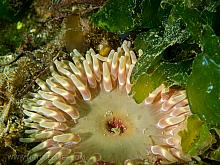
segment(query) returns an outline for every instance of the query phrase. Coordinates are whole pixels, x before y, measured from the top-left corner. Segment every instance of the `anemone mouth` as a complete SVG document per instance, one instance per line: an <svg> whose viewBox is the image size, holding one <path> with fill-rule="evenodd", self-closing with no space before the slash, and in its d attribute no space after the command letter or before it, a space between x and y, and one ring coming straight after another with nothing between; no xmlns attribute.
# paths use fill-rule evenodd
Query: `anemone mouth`
<svg viewBox="0 0 220 165"><path fill-rule="evenodd" d="M191 114L185 92L186 91L169 89L162 85L150 94L143 103L137 104L128 94L131 88L130 77L133 67L136 62L136 55L130 48L131 43L125 40L120 48L116 51L112 50L106 58L96 53L91 49L86 53L85 58L75 49L71 55L74 61L61 61L55 60L51 70L52 77L49 77L45 82L39 79L35 80L41 89L36 93L29 93L33 97L25 99L23 104L24 112L28 117L24 122L26 126L32 128L24 132L30 136L19 140L27 143L38 142L42 142L29 151L30 158L29 162L39 159L36 164L61 164L84 163L97 163L132 164L132 162L153 162L157 159L161 159L165 162L175 162L189 160L182 152L180 144L181 140L177 133L185 128L187 115Z"/></svg>

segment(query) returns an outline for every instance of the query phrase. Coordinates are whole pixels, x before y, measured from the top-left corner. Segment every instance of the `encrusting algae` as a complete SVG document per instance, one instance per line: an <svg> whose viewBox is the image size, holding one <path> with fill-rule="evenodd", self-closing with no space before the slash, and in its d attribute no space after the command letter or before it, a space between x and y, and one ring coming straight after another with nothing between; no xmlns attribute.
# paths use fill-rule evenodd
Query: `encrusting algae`
<svg viewBox="0 0 220 165"><path fill-rule="evenodd" d="M84 58L76 49L71 53L72 61L64 60L55 60L53 66L51 66L51 76L44 81L38 78L36 82L41 88L35 93L30 93L23 101L23 112L27 117L24 121L25 125L28 129L24 132L29 135L19 141L27 143L40 142L40 144L30 150L28 162L32 162L36 160L37 164L60 164L64 165L71 164L92 164L96 163L101 164L131 164L139 162L140 164L156 162L164 163L183 162L190 160L182 151L181 146L181 139L178 132L186 128L186 119L190 114L190 110L186 96L185 90L166 88L163 84L153 91L145 100L145 102L138 104L128 95L131 89L130 77L134 66L137 60L135 53L131 50L131 41L124 41L122 45L117 51L111 50L108 56L105 57L95 53L93 49L88 50Z"/></svg>

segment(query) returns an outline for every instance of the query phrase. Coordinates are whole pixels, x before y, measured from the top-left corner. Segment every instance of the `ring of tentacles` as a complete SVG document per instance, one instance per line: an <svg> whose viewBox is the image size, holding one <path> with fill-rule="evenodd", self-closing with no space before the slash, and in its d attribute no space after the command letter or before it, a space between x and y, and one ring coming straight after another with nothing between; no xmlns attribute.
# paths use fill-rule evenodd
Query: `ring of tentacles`
<svg viewBox="0 0 220 165"><path fill-rule="evenodd" d="M38 142L35 147L30 150L28 156L28 162L36 161L37 164L60 164L64 165L71 164L141 164L152 163L160 160L160 164L176 162L187 161L190 159L182 152L181 145L181 139L177 132L186 128L186 119L190 115L190 111L185 91L171 88L166 88L163 84L156 89L147 97L143 103L137 104L128 94L131 89L130 77L137 58L134 52L129 41L124 41L122 45L116 51L111 50L107 57L96 54L92 48L83 56L76 49L70 54L73 60L55 60L53 66L51 66L51 76L45 80L37 79L36 82L40 88L37 92L29 94L23 101L22 105L24 114L27 116L24 120L27 137L21 138L21 142L29 143Z"/></svg>

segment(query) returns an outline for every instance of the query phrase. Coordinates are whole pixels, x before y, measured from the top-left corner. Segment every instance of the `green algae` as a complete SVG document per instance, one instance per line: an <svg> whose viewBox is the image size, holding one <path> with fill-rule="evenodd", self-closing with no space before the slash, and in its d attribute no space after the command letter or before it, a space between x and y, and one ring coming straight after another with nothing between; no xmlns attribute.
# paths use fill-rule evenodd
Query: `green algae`
<svg viewBox="0 0 220 165"><path fill-rule="evenodd" d="M214 59L208 56L207 54L203 53L204 54L199 54L198 58L194 61L193 67L193 71L188 82L187 87L188 94L189 100L191 104L192 110L192 112L198 114L202 120L203 120L211 126L209 127L220 127L220 109L219 111L220 104L219 95L220 91L219 89L220 85L219 81L220 73L220 68L219 64L220 60Z"/></svg>
<svg viewBox="0 0 220 165"><path fill-rule="evenodd" d="M187 121L187 130L182 131L179 133L181 137L181 142L183 151L188 154L192 156L200 155L204 153L207 149L211 147L212 144L216 142L215 139L209 131L209 129L207 125L199 119L199 117L195 115L191 115ZM195 128L196 126L196 130Z"/></svg>
<svg viewBox="0 0 220 165"><path fill-rule="evenodd" d="M96 13L92 15L91 20L94 24L108 31L113 32L126 32L139 28L150 28L158 26L160 23L160 0L127 0L109 0L111 1L107 1L105 5Z"/></svg>

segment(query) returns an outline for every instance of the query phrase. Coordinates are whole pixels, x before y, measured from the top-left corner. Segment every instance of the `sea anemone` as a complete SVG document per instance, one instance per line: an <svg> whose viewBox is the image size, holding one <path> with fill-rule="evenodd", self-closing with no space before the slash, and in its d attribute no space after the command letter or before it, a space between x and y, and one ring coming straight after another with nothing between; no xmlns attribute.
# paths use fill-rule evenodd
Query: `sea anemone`
<svg viewBox="0 0 220 165"><path fill-rule="evenodd" d="M88 164L98 163L116 164L151 163L157 161L163 163L167 163L183 161L188 161L188 157L183 154L181 147L181 139L177 132L186 128L186 119L190 115L190 111L185 91L176 89L166 88L163 84L150 94L143 103L138 104L128 95L131 89L130 77L134 66L137 60L135 53L130 49L131 43L125 40L122 45L117 51L111 50L108 56L105 57L95 53L93 49L88 50L84 58L76 49L71 53L72 61L64 60L55 60L53 66L51 66L51 76L44 81L38 78L36 82L41 88L35 93L29 93L29 97L25 98L23 101L24 114L29 117L24 120L25 126L31 128L24 131L28 136L19 140L22 142L28 143L37 142L42 142L29 151L28 163L38 159L37 164L69 164L76 163Z"/></svg>

